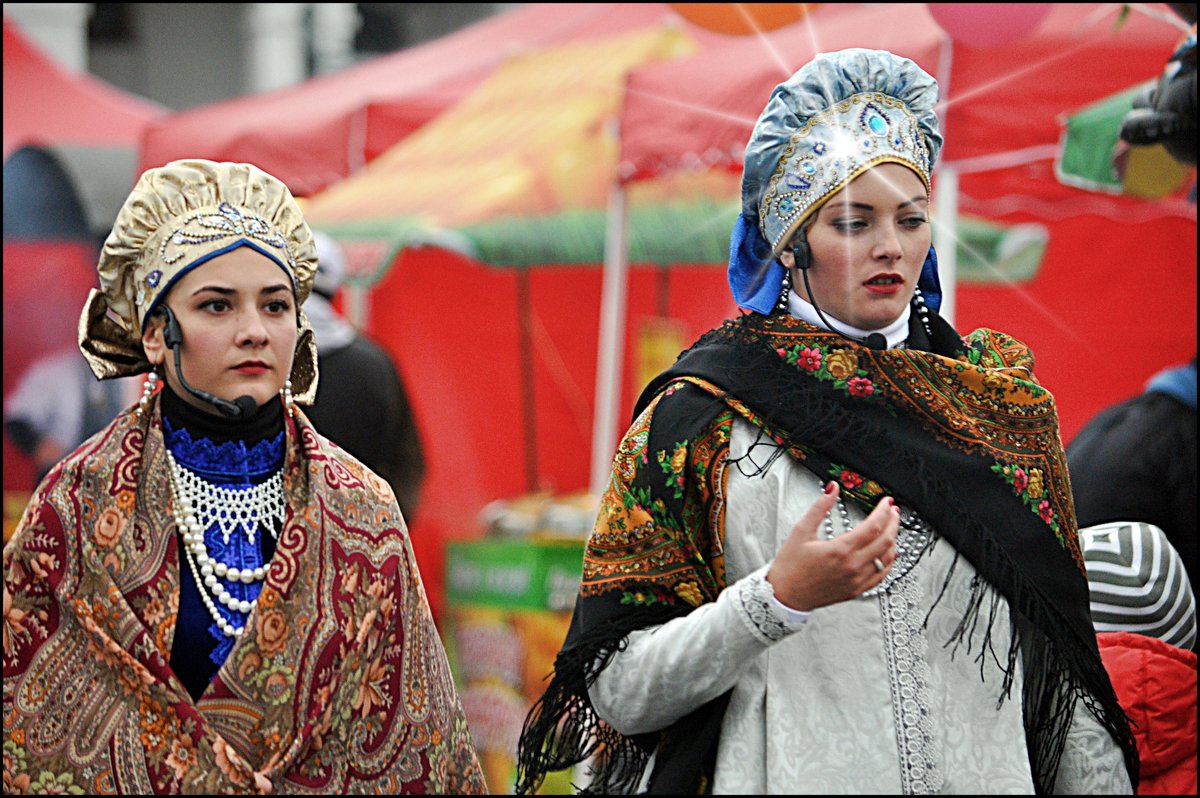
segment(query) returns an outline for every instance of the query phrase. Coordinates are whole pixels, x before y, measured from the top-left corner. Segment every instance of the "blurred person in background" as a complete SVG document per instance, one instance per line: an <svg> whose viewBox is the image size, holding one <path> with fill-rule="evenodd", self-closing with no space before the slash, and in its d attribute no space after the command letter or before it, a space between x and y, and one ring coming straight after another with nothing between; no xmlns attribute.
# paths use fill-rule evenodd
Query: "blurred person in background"
<svg viewBox="0 0 1200 798"><path fill-rule="evenodd" d="M79 322L79 348L97 378L147 374L142 399L56 465L37 489L4 552L3 783L7 792L112 794L354 792L482 793L486 789L446 657L433 622L403 519L390 488L379 476L319 434L295 403L311 401L318 379L315 344L303 309L318 265L311 233L286 185L252 165L189 159L146 171L130 193L99 256L100 288L90 291Z"/></svg>
<svg viewBox="0 0 1200 798"><path fill-rule="evenodd" d="M593 757L588 791L751 794L1074 793L1129 794L1137 780L1137 748L1097 647L1054 398L1036 382L1029 348L1005 333L983 328L963 337L938 315L940 291L929 223L931 174L942 140L936 113L938 83L915 63L884 51L853 49L819 55L774 90L747 143L740 214L731 236L729 279L736 303L750 311L705 334L644 391L614 458L612 476L584 554L582 579L570 628L548 686L526 719L520 744L518 792L533 792L544 774Z"/></svg>
<svg viewBox="0 0 1200 798"><path fill-rule="evenodd" d="M33 460L35 468L34 488L57 462L90 436L104 427L121 411L137 400L138 392L136 381L128 379L98 380L75 347L45 356L34 362L21 377L14 390L4 400L4 427L13 443Z"/></svg>
<svg viewBox="0 0 1200 798"><path fill-rule="evenodd" d="M1128 713L1140 754L1141 772L1138 794L1196 795L1197 783L1197 704L1196 605L1189 575L1179 555L1161 529L1148 523L1118 522L1080 528L1080 537L1088 572L1091 612L1102 657L1122 705Z"/></svg>
<svg viewBox="0 0 1200 798"><path fill-rule="evenodd" d="M1066 448L1077 516L1081 527L1123 521L1150 523L1161 530L1181 556L1190 576L1197 571L1197 376L1195 357L1190 363L1163 369L1148 381L1143 393L1103 409L1079 431Z"/></svg>
<svg viewBox="0 0 1200 798"><path fill-rule="evenodd" d="M314 230L318 261L312 292L305 308L316 338L321 379L314 402L305 412L323 435L352 454L391 485L403 515L410 527L416 514L426 465L420 436L402 378L387 351L346 322L332 304L347 275L343 249L329 234Z"/></svg>

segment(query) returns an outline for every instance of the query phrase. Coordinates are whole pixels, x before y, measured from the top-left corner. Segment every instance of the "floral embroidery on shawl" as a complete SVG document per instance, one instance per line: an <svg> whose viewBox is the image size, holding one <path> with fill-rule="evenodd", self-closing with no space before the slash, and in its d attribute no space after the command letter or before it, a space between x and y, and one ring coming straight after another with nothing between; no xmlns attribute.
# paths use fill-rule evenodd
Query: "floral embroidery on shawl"
<svg viewBox="0 0 1200 798"><path fill-rule="evenodd" d="M647 446L652 407L641 414L619 446L613 467L616 474L601 500L599 515L584 556L582 593L586 596L600 595L633 579L636 588L622 588L621 603L637 605L677 605L681 599L690 607L713 600L724 585L722 542L707 535L710 530L723 529L723 476L720 466L728 449L731 414L723 416L726 422L705 430L693 441L680 441L654 455L653 465ZM638 473L656 470L682 509L677 516L662 500L651 495L648 479L637 477ZM665 396L673 395L682 385L666 389ZM696 486L685 492L683 486Z"/></svg>

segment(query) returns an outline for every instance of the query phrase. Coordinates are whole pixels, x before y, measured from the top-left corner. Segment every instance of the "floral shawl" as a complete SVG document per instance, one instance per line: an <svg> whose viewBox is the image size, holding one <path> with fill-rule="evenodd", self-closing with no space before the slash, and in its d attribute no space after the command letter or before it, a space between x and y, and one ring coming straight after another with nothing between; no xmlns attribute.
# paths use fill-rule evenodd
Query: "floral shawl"
<svg viewBox="0 0 1200 798"><path fill-rule="evenodd" d="M288 422L283 484L288 504L278 546L249 624L203 696L195 703L168 665L179 603L179 552L158 399L144 418L127 411L57 466L38 488L4 554L3 791L126 794L177 793L484 793L486 788L400 513L387 483L319 435L300 411Z"/></svg>
<svg viewBox="0 0 1200 798"><path fill-rule="evenodd" d="M571 626L546 691L529 712L520 745L518 793L535 790L544 774L595 756L589 792L630 792L642 781L650 752L657 751L650 792L705 792L710 780L727 693L659 732L625 738L594 715L586 690L631 631L677 618L714 599L725 587L723 548L730 432L735 415L754 424L769 455L735 466L750 470L766 468L775 456L793 456L821 478L839 481L843 496L869 510L885 494L914 509L980 572L956 639L977 625L988 631L1004 597L1019 631L1006 652L989 642L973 656L997 656L1007 676L997 700L1007 697L1019 664L1024 667L1024 703L1032 772L1040 791L1052 790L1075 702L1082 699L1123 748L1131 778L1136 785L1137 756L1126 719L1101 663L1090 619L1086 579L1053 397L1032 376L1033 358L1021 342L993 330L978 330L965 340L934 313L929 334L913 322L907 348L875 351L786 315L747 314L708 333L645 389L614 459L613 474L585 552L581 585Z"/></svg>

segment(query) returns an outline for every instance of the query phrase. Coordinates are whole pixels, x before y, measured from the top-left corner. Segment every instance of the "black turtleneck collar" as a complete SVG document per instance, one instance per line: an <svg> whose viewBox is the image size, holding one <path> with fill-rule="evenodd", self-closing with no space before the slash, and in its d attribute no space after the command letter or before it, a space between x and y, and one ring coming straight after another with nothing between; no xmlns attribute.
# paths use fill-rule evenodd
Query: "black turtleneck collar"
<svg viewBox="0 0 1200 798"><path fill-rule="evenodd" d="M175 394L166 384L162 391L162 413L174 428L186 428L194 439L205 438L217 443L239 440L251 446L259 441L276 437L284 429L283 401L276 396L245 418L232 418L206 412L189 404Z"/></svg>

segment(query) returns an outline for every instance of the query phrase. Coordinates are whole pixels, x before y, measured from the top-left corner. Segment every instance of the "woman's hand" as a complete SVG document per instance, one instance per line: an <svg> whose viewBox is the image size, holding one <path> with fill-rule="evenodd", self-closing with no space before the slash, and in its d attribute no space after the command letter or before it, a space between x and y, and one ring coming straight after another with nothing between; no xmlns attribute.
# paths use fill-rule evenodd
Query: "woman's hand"
<svg viewBox="0 0 1200 798"><path fill-rule="evenodd" d="M895 560L895 542L899 526L899 511L891 497L883 498L864 520L848 532L830 540L818 540L818 531L827 513L833 508L838 496L838 484L833 482L795 525L777 554L766 576L780 602L794 610L807 611L855 598L881 583ZM884 568L877 568L877 560Z"/></svg>

